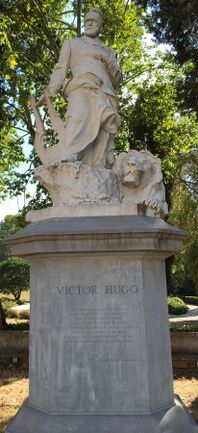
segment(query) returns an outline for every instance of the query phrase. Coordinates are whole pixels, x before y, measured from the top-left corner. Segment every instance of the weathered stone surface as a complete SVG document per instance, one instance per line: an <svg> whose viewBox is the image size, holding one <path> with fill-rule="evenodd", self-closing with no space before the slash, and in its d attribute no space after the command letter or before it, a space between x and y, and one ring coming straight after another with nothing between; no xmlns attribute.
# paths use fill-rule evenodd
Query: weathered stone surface
<svg viewBox="0 0 198 433"><path fill-rule="evenodd" d="M180 399L176 397L174 406L166 410L163 410L152 414L144 415L93 415L89 416L83 415L74 416L70 415L62 416L51 415L43 412L38 411L28 406L27 401L11 423L5 433L92 433L176 433L198 433L198 427L188 413L182 403Z"/></svg>
<svg viewBox="0 0 198 433"><path fill-rule="evenodd" d="M164 264L156 259L148 260L131 259L130 253L121 258L106 252L105 257L101 255L89 256L75 255L75 259L58 255L51 258L34 259L31 266L32 281L31 286L31 317L32 323L30 333L31 338L30 357L30 405L44 411L57 414L78 413L84 414L88 413L144 413L170 406L173 402L171 363L164 271Z"/></svg>
<svg viewBox="0 0 198 433"><path fill-rule="evenodd" d="M163 178L161 168L161 163L160 159L156 157L146 150L139 151L133 149L126 153L121 153L118 157L114 165L113 170L118 175L120 182L119 181L121 200L124 203L133 203L145 205L146 208L150 208L154 210L154 214L163 216L168 213L168 207L165 198L165 190L163 182Z"/></svg>
<svg viewBox="0 0 198 433"><path fill-rule="evenodd" d="M7 433L33 433L33 427L39 433L90 433L94 432L125 433L196 433L195 425L181 406L174 406L169 332L167 307L164 258L181 248L181 244L184 234L159 219L144 217L97 217L99 218L54 219L32 224L20 233L12 236L13 252L29 258L31 265L31 315L30 338L30 393L28 402L9 426Z"/></svg>
<svg viewBox="0 0 198 433"><path fill-rule="evenodd" d="M30 211L27 215L27 221L31 222L57 216L62 217L118 215L140 215L164 217L168 212L168 208L165 199L165 192L161 168L161 161L157 158L147 151L141 151L131 150L127 153L121 153L115 163L112 170L104 168L92 167L86 164L79 162L64 162L46 167L42 166L38 167L36 171L36 176L40 183L45 186L52 198L53 206L41 211Z"/></svg>
<svg viewBox="0 0 198 433"><path fill-rule="evenodd" d="M119 202L119 196L120 198L118 179L115 173L110 170L102 168L100 169L76 162L77 163L62 163L57 166L51 166L46 169L45 167L41 166L36 170L36 176L40 183L46 187L52 198L54 207L64 205L70 205L92 203L106 203L113 202L111 203Z"/></svg>
<svg viewBox="0 0 198 433"><path fill-rule="evenodd" d="M185 236L184 232L171 226L159 218L130 216L117 216L109 217L69 218L54 218L33 223L18 233L10 237L8 241L12 247L12 251L14 255L30 258L38 254L76 253L79 252L91 252L89 253L112 251L116 253L122 254L127 251L132 255L136 254L140 257L148 256L152 257L156 254L162 258L164 258L181 250L182 246L182 241Z"/></svg>
<svg viewBox="0 0 198 433"><path fill-rule="evenodd" d="M26 217L26 221L31 222L41 221L52 218L61 218L68 217L66 218L87 217L115 216L137 215L142 212L141 211L136 204L132 204L128 205L117 203L93 203L87 204L80 204L73 205L51 206L44 209L38 210L32 210L27 213ZM146 208L146 215L154 216L153 210Z"/></svg>

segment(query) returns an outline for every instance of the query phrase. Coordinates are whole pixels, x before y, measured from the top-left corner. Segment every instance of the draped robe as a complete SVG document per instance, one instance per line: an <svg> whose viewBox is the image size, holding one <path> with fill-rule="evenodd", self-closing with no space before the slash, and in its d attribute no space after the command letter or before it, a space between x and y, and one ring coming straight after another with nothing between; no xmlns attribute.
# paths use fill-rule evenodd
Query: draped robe
<svg viewBox="0 0 198 433"><path fill-rule="evenodd" d="M97 166L110 167L113 162L113 155L112 151L114 142L114 135L116 134L120 119L117 112L118 106L118 100L115 93L120 83L121 77L121 72L116 60L116 53L111 48L104 46L98 38L92 38L85 36L81 38L77 38L65 41L62 47L59 60L52 75L48 88L51 97L55 97L58 92L62 91L63 97L68 100L68 105L65 122L64 158L67 159L74 155L77 160L80 160L89 165ZM108 63L102 61L103 52L109 58ZM68 72L70 72L71 78L67 79Z"/></svg>

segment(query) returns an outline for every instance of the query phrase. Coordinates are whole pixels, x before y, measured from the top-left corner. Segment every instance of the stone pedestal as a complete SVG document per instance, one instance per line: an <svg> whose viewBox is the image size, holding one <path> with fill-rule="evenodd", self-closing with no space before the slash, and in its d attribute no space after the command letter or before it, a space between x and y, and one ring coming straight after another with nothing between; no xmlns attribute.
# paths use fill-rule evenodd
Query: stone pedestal
<svg viewBox="0 0 198 433"><path fill-rule="evenodd" d="M167 302L164 259L182 249L183 233L158 218L134 217L56 218L34 223L10 239L14 255L28 258L31 264L31 315L30 338L30 397L7 428L8 433L196 433L198 428L178 399L174 401Z"/></svg>

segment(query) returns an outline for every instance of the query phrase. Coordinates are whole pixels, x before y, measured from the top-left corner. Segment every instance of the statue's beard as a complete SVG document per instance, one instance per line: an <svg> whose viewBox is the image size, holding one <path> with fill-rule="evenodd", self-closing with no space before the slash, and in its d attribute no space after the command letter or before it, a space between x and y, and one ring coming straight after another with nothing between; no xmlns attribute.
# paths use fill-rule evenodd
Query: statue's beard
<svg viewBox="0 0 198 433"><path fill-rule="evenodd" d="M87 28L85 32L85 35L91 38L95 38L98 37L99 32L98 29L92 28Z"/></svg>
<svg viewBox="0 0 198 433"><path fill-rule="evenodd" d="M133 172L132 172L129 170L125 175L124 177L123 184L130 187L138 187L140 185L142 174L143 174L141 170L137 170Z"/></svg>

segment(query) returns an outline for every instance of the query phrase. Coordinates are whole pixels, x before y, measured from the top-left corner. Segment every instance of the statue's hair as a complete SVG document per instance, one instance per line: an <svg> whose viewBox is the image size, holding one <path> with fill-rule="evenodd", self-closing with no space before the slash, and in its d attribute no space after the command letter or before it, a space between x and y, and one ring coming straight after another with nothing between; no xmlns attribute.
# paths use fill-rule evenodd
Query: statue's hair
<svg viewBox="0 0 198 433"><path fill-rule="evenodd" d="M98 14L100 18L101 24L103 23L103 15L102 11L98 8L96 7L92 7L92 9L91 7L85 15L85 17L84 21L86 21L86 19L87 15L91 12L97 13Z"/></svg>

